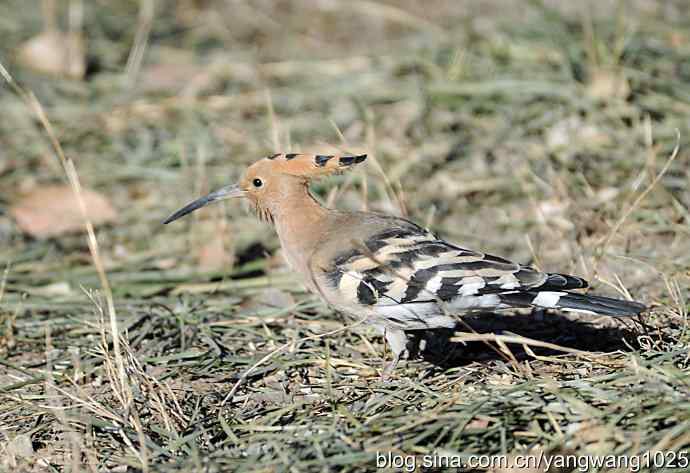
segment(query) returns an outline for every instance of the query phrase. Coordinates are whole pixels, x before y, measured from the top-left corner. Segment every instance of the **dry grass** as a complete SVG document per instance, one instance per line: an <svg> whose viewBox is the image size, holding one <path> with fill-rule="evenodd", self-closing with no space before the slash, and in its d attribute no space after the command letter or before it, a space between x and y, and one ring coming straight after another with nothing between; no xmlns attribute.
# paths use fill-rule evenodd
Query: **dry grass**
<svg viewBox="0 0 690 473"><path fill-rule="evenodd" d="M690 121L690 25L681 2L596 3L596 8L562 2L417 2L240 2L208 1L70 2L88 46L88 74L83 82L28 71L14 60L19 45L42 28L41 10L10 0L0 4L0 61L24 89L35 93L40 106L5 86L0 93L0 471L372 471L377 453L469 455L534 453L588 455L687 450L690 445L688 290L690 279ZM235 179L246 164L273 151L364 150L375 159L363 170L317 183L317 193L335 206L405 213L449 239L552 270L570 271L591 279L597 292L635 297L653 306L642 322L569 315L485 314L466 317L459 333L418 334L426 347L385 382L378 374L386 355L384 344L361 326L351 327L297 285L282 265L275 236L238 205L213 208L166 228L159 221L192 197ZM77 190L82 184L106 194L119 210L119 222L84 233L39 241L21 233L7 210L21 192L66 178ZM234 265L199 270L200 249L220 253ZM67 24L69 2L57 2L58 24Z"/></svg>

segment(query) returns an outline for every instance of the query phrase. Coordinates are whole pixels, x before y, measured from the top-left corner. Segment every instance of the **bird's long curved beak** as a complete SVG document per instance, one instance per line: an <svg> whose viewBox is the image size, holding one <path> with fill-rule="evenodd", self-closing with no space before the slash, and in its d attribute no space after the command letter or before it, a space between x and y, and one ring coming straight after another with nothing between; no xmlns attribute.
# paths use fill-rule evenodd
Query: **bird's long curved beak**
<svg viewBox="0 0 690 473"><path fill-rule="evenodd" d="M167 224L180 218L206 205L216 201L234 198L242 197L246 194L238 185L235 184L229 185L215 191L188 204L175 212L162 222Z"/></svg>

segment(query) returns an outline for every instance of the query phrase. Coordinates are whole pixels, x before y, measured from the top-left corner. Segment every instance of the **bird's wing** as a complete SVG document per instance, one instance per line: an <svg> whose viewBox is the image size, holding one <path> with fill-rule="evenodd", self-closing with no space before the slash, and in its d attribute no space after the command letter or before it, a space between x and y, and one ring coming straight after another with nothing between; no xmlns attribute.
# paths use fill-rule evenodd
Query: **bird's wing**
<svg viewBox="0 0 690 473"><path fill-rule="evenodd" d="M534 290L559 290L586 287L586 281L570 276L544 273L502 258L459 247L438 238L431 232L408 222L403 225L397 225L378 231L360 242L354 241L348 250L340 252L324 270L322 281L328 292L335 294L342 304L354 307L368 306L384 316L391 315L408 320L407 313L414 319L439 315L442 305L454 310L501 307L500 293Z"/></svg>

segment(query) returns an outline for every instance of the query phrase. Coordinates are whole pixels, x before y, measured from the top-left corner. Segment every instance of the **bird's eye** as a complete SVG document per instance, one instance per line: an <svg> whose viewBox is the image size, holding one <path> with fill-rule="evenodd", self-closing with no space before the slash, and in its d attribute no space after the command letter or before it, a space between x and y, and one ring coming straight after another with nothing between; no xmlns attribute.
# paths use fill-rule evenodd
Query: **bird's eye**
<svg viewBox="0 0 690 473"><path fill-rule="evenodd" d="M262 179L256 178L251 182L253 183L254 187L258 188L262 187L263 183Z"/></svg>

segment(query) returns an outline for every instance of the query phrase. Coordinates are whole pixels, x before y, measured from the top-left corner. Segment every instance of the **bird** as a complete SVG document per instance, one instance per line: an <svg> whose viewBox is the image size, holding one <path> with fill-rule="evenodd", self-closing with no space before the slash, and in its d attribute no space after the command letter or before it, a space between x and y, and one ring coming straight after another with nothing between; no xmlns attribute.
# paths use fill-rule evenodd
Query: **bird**
<svg viewBox="0 0 690 473"><path fill-rule="evenodd" d="M374 212L338 210L324 207L309 190L309 184L314 179L346 171L364 162L368 155L328 155L293 153L277 153L261 159L248 166L238 183L225 186L184 206L163 221L167 224L211 203L226 199L245 198L252 204L259 219L274 224L287 264L302 277L303 284L335 310L372 326L388 343L393 359L384 369L384 373L392 373L401 358L409 356L407 333L411 331L455 327L458 316L477 311L490 311L519 308L552 309L618 317L637 316L648 308L640 302L572 292L589 286L586 280L576 276L541 271L531 266L448 242L427 229L405 218Z"/></svg>

